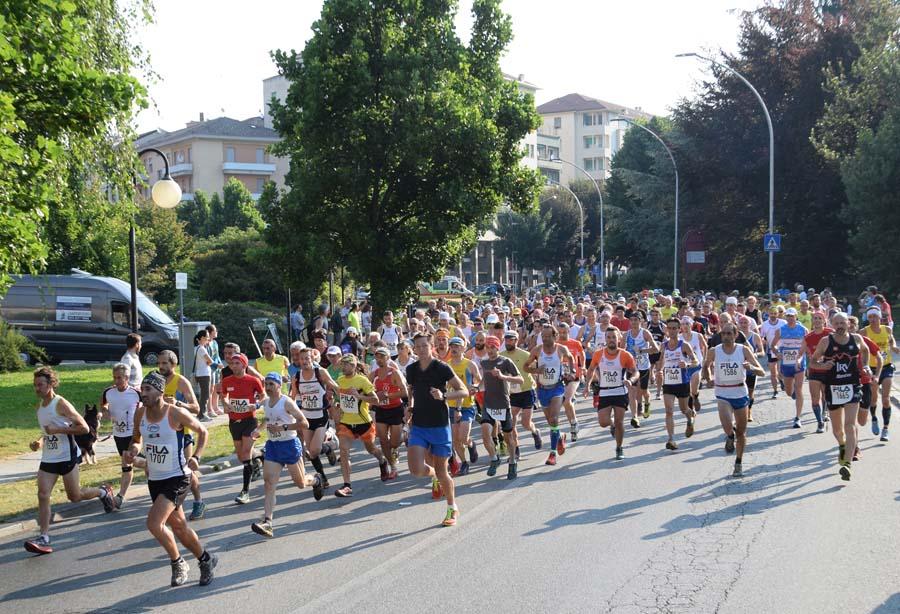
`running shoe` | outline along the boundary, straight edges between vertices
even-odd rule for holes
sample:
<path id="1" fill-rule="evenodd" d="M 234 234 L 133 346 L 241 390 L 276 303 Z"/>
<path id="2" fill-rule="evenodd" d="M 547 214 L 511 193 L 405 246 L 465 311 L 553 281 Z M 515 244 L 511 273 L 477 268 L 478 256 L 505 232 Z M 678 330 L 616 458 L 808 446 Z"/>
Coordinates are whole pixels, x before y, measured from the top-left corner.
<path id="1" fill-rule="evenodd" d="M 105 484 L 100 486 L 100 493 L 99 498 L 103 506 L 105 512 L 109 513 L 116 509 L 115 499 L 111 487 Z"/>
<path id="2" fill-rule="evenodd" d="M 639 419 L 636 416 L 631 418 L 631 424 L 633 428 L 638 428 L 640 427 L 640 423 Z"/>
<path id="3" fill-rule="evenodd" d="M 776 399 L 777 397 L 777 390 L 773 390 L 771 399 Z"/>
<path id="4" fill-rule="evenodd" d="M 649 418 L 651 414 L 650 409 L 650 402 L 648 402 L 650 401 L 644 402 L 643 407 L 643 415 L 642 413 L 644 419 L 648 419 Z M 658 394 L 657 396 L 657 400 L 659 398 Z"/>
<path id="5" fill-rule="evenodd" d="M 754 420 L 752 414 L 752 409 L 751 411 L 748 407 L 747 421 L 749 422 L 753 422 Z"/>
<path id="6" fill-rule="evenodd" d="M 687 419 L 687 424 L 685 430 L 685 437 L 690 438 L 694 433 L 694 418 L 692 417 Z"/>
<path id="7" fill-rule="evenodd" d="M 468 462 L 463 461 L 460 467 L 458 474 L 460 476 L 468 475 L 470 470 L 470 466 Z M 394 477 L 396 477 L 396 469 L 393 473 Z"/>
<path id="8" fill-rule="evenodd" d="M 507 480 L 514 480 L 517 476 L 517 463 L 509 463 L 508 467 Z"/>
<path id="9" fill-rule="evenodd" d="M 199 561 L 200 574 L 199 585 L 201 586 L 205 586 L 211 583 L 214 577 L 214 570 L 218 562 L 218 555 L 206 553 L 209 557 L 207 561 Z"/>
<path id="10" fill-rule="evenodd" d="M 262 475 L 261 468 L 262 470 L 262 462 L 259 457 L 254 457 L 251 461 L 252 472 L 251 473 L 251 481 L 255 481 L 259 479 Z"/>
<path id="11" fill-rule="evenodd" d="M 457 477 L 460 467 L 460 463 L 457 459 L 455 455 L 451 455 L 449 462 L 449 466 L 450 472 L 452 477 Z M 383 481 L 386 479 L 383 475 L 382 480 Z"/>
<path id="12" fill-rule="evenodd" d="M 476 463 L 479 457 L 476 445 L 473 440 L 468 446 L 469 462 L 473 464 Z"/>
<path id="13" fill-rule="evenodd" d="M 205 502 L 199 501 L 194 501 L 192 506 L 192 510 L 188 520 L 197 520 L 203 518 L 206 508 Z"/>
<path id="14" fill-rule="evenodd" d="M 534 442 L 535 449 L 542 449 L 542 438 L 539 430 L 532 431 L 532 435 Z"/>
<path id="15" fill-rule="evenodd" d="M 432 499 L 439 500 L 443 497 L 443 493 L 441 485 L 439 481 L 435 478 L 433 478 L 432 483 L 432 492 L 431 490 Z"/>
<path id="16" fill-rule="evenodd" d="M 183 585 L 188 579 L 189 570 L 190 570 L 188 563 L 180 556 L 178 560 L 171 562 L 172 575 L 171 580 L 171 586 L 175 587 Z"/>
<path id="17" fill-rule="evenodd" d="M 613 423 L 611 426 L 610 424 L 609 430 L 611 437 L 615 438 L 615 426 Z"/>
<path id="18" fill-rule="evenodd" d="M 839 471 L 840 476 L 843 481 L 850 481 L 851 477 L 851 471 L 849 463 L 846 462 L 841 464 Z"/>
<path id="19" fill-rule="evenodd" d="M 554 466 L 557 464 L 557 460 L 555 452 L 551 452 L 545 462 L 546 465 Z"/>
<path id="20" fill-rule="evenodd" d="M 324 488 L 321 477 L 317 473 L 314 476 L 314 481 L 312 487 L 314 498 L 316 501 L 320 501 L 324 494 Z"/>
<path id="21" fill-rule="evenodd" d="M 577 425 L 573 425 L 570 429 L 570 436 L 571 440 L 573 443 L 577 441 L 578 433 L 578 429 Z"/>
<path id="22" fill-rule="evenodd" d="M 379 467 L 380 473 L 380 477 L 381 481 L 387 481 L 389 474 L 389 465 L 386 459 L 380 463 Z"/>
<path id="23" fill-rule="evenodd" d="M 871 425 L 871 430 L 873 435 L 877 437 L 880 433 L 880 430 L 877 416 L 872 416 Z"/>
<path id="24" fill-rule="evenodd" d="M 825 426 L 824 422 L 818 422 L 817 425 L 816 433 L 820 434 L 825 432 Z"/>
<path id="25" fill-rule="evenodd" d="M 345 485 L 334 492 L 335 497 L 344 498 L 352 497 L 353 493 L 352 489 L 349 485 Z"/>
<path id="26" fill-rule="evenodd" d="M 624 452 L 622 447 L 616 447 L 615 459 L 618 460 L 623 460 L 624 458 Z"/>
<path id="27" fill-rule="evenodd" d="M 53 548 L 51 547 L 49 537 L 42 535 L 37 538 L 25 541 L 24 546 L 25 550 L 31 553 L 41 555 L 53 553 Z"/>
<path id="28" fill-rule="evenodd" d="M 250 497 L 248 492 L 242 490 L 237 497 L 235 497 L 234 501 L 239 504 L 246 504 L 250 502 Z"/>
<path id="29" fill-rule="evenodd" d="M 336 465 L 337 459 L 333 446 L 329 445 L 325 451 L 326 456 L 331 467 Z"/>
<path id="30" fill-rule="evenodd" d="M 558 441 L 556 450 L 559 455 L 563 455 L 566 450 L 566 436 L 564 433 L 560 433 Z"/>
<path id="31" fill-rule="evenodd" d="M 729 454 L 735 452 L 735 439 L 734 434 L 730 436 L 726 436 L 725 447 L 725 451 Z"/>
<path id="32" fill-rule="evenodd" d="M 678 448 L 677 444 L 672 440 L 668 440 L 665 446 L 667 450 L 671 450 L 673 451 L 678 449 Z"/>
<path id="33" fill-rule="evenodd" d="M 114 500 L 116 509 L 122 509 L 124 505 L 124 499 L 121 494 L 117 494 L 114 496 Z"/>
<path id="34" fill-rule="evenodd" d="M 500 459 L 492 459 L 489 466 L 487 470 L 487 476 L 492 477 L 496 474 L 500 464 Z"/>
<path id="35" fill-rule="evenodd" d="M 734 465 L 733 474 L 732 472 L 732 477 L 736 478 L 743 477 L 742 465 L 741 463 L 736 461 Z"/>
<path id="36" fill-rule="evenodd" d="M 801 420 L 799 417 L 795 417 L 793 420 L 792 424 L 792 428 L 798 429 L 801 428 Z"/>
<path id="37" fill-rule="evenodd" d="M 441 524 L 446 527 L 449 526 L 456 526 L 459 515 L 459 511 L 448 507 L 446 514 Z"/>
<path id="38" fill-rule="evenodd" d="M 272 524 L 270 520 L 266 518 L 261 522 L 256 522 L 251 525 L 251 529 L 253 532 L 268 538 L 272 538 L 274 536 L 274 532 Z"/>
<path id="39" fill-rule="evenodd" d="M 882 428 L 880 437 L 880 441 L 884 442 L 888 442 L 889 441 L 889 437 L 888 426 L 887 428 L 886 426 Z"/>
<path id="40" fill-rule="evenodd" d="M 856 447 L 852 456 L 852 461 L 859 461 L 861 457 L 861 453 L 859 447 Z"/>
<path id="41" fill-rule="evenodd" d="M 693 408 L 697 414 L 701 409 L 700 399 L 699 395 L 694 395 L 693 398 L 694 400 L 693 404 Z"/>

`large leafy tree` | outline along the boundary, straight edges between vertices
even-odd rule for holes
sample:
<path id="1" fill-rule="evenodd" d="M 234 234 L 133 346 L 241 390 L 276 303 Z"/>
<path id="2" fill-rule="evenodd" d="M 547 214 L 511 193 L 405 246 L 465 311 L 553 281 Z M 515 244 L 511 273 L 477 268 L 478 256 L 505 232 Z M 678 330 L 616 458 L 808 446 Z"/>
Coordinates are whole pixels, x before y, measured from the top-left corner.
<path id="1" fill-rule="evenodd" d="M 157 302 L 169 304 L 173 303 L 177 295 L 175 288 L 175 272 L 190 272 L 192 265 L 193 240 L 185 230 L 186 224 L 179 220 L 175 211 L 158 207 L 149 202 L 139 207 L 135 218 L 138 250 L 137 255 L 137 263 L 139 274 L 139 283 L 141 290 L 153 297 Z"/>
<path id="2" fill-rule="evenodd" d="M 213 236 L 221 234 L 226 228 L 237 228 L 243 230 L 255 229 L 260 231 L 264 224 L 262 219 L 250 192 L 243 183 L 235 178 L 231 178 L 223 187 L 223 194 L 221 199 L 215 198 L 211 199 L 210 206 L 209 221 L 207 225 L 207 236 Z"/>
<path id="3" fill-rule="evenodd" d="M 275 151 L 292 159 L 285 202 L 286 236 L 317 247 L 319 257 L 308 260 L 309 270 L 323 276 L 334 263 L 345 265 L 355 278 L 370 281 L 374 302 L 384 307 L 397 306 L 413 295 L 416 281 L 436 278 L 474 243 L 479 231 L 488 228 L 503 203 L 518 211 L 532 206 L 537 174 L 521 165 L 523 137 L 539 124 L 531 98 L 503 77 L 497 62 L 512 37 L 510 19 L 500 9 L 500 0 L 474 0 L 472 9 L 474 22 L 468 47 L 461 42 L 454 29 L 455 0 L 387 0 L 376 4 L 365 0 L 326 0 L 303 53 L 275 53 L 277 65 L 291 83 L 285 102 L 272 104 L 275 127 L 284 138 Z"/>
<path id="4" fill-rule="evenodd" d="M 111 220 L 127 216 L 133 184 L 134 153 L 128 144 L 131 134 L 128 122 L 136 105 L 144 104 L 143 89 L 131 73 L 145 69 L 142 52 L 129 40 L 135 23 L 146 16 L 149 5 L 143 1 L 89 0 L 48 2 L 44 0 L 0 0 L 0 221 L 0 294 L 10 285 L 9 272 L 41 271 L 49 263 L 56 269 L 85 263 L 115 272 L 121 267 L 120 235 Z M 117 255 L 120 264 L 108 262 Z M 110 200 L 110 193 L 121 197 Z"/>

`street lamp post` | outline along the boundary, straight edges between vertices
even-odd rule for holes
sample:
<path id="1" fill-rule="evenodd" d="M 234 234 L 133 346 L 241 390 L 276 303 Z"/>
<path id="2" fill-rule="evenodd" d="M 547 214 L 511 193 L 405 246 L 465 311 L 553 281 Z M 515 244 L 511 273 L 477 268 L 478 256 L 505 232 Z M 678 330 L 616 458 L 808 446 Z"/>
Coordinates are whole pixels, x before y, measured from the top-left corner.
<path id="1" fill-rule="evenodd" d="M 569 161 L 556 157 L 551 156 L 548 161 L 560 162 L 568 165 L 578 170 L 586 176 L 593 184 L 598 194 L 600 206 L 600 263 L 601 267 L 600 286 L 600 291 L 603 292 L 605 287 L 605 254 L 604 235 L 605 231 L 604 226 L 604 209 L 602 192 L 597 181 L 583 168 Z"/>
<path id="2" fill-rule="evenodd" d="M 155 148 L 147 148 L 137 153 L 138 157 L 146 153 L 155 153 L 163 159 L 165 170 L 164 177 L 153 184 L 151 192 L 152 201 L 158 206 L 165 209 L 170 209 L 176 207 L 180 201 L 182 193 L 179 185 L 170 177 L 168 160 L 163 152 Z M 138 332 L 137 303 L 136 238 L 135 234 L 134 215 L 132 215 L 129 236 L 130 290 L 131 294 L 130 325 L 132 332 Z M 182 313 L 179 319 L 184 319 Z"/>
<path id="3" fill-rule="evenodd" d="M 673 166 L 675 179 L 674 212 L 674 245 L 673 286 L 673 290 L 678 287 L 677 280 L 678 273 L 679 251 L 678 231 L 679 225 L 679 178 L 677 166 L 671 150 L 658 134 L 648 128 L 629 119 L 625 118 L 610 119 L 610 122 L 624 122 L 641 129 L 653 136 L 665 149 Z"/>
<path id="4" fill-rule="evenodd" d="M 765 102 L 757 90 L 741 73 L 727 65 L 714 59 L 692 52 L 675 55 L 677 57 L 695 57 L 720 67 L 736 76 L 753 92 L 761 106 L 767 123 L 769 139 L 769 233 L 774 235 L 774 154 L 775 148 L 773 127 L 770 114 Z M 768 293 L 770 297 L 773 293 L 774 252 L 768 251 Z"/>
<path id="5" fill-rule="evenodd" d="M 558 182 L 553 181 L 548 178 L 547 183 L 563 188 L 573 196 L 579 208 L 580 214 L 580 254 L 581 264 L 578 266 L 584 266 L 584 210 L 579 198 L 570 188 Z M 583 277 L 579 272 L 579 285 L 582 292 L 583 292 Z"/>

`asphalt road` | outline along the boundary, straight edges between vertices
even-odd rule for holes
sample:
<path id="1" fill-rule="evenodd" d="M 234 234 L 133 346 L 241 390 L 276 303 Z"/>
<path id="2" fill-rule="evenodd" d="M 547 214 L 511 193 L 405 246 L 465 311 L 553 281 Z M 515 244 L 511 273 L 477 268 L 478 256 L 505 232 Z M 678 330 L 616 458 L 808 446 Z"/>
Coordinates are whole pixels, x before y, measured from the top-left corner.
<path id="1" fill-rule="evenodd" d="M 275 539 L 264 540 L 248 528 L 262 513 L 262 483 L 254 482 L 252 504 L 240 507 L 231 503 L 241 481 L 238 469 L 204 477 L 204 494 L 210 506 L 207 518 L 194 524 L 203 540 L 221 559 L 214 583 L 198 588 L 196 563 L 191 556 L 192 578 L 188 585 L 170 589 L 168 559 L 143 526 L 149 501 L 139 496 L 123 510 L 106 516 L 100 510 L 53 525 L 55 554 L 36 558 L 21 549 L 22 535 L 0 541 L 0 612 L 179 612 L 203 610 L 221 612 L 342 612 L 364 608 L 369 612 L 617 612 L 779 612 L 900 612 L 898 533 L 900 441 L 885 445 L 861 428 L 863 460 L 855 464 L 852 482 L 842 482 L 837 473 L 837 448 L 831 433 L 815 434 L 811 418 L 800 431 L 789 427 L 794 403 L 782 396 L 755 404 L 743 479 L 730 479 L 733 457 L 724 454 L 723 437 L 708 389 L 703 391 L 704 407 L 693 439 L 683 439 L 684 419 L 677 418 L 679 451 L 666 452 L 661 400 L 653 402 L 653 415 L 639 431 L 627 427 L 624 461 L 613 461 L 614 445 L 607 430 L 599 428 L 585 401 L 579 404 L 582 435 L 553 468 L 544 466 L 545 452 L 524 444 L 518 480 L 506 481 L 504 466 L 493 479 L 485 475 L 486 463 L 481 459 L 471 475 L 458 479 L 459 526 L 440 528 L 444 504 L 431 501 L 429 481 L 410 478 L 404 471 L 396 482 L 380 483 L 374 460 L 355 449 L 354 498 L 342 501 L 329 494 L 320 502 L 284 482 L 279 490 Z M 340 484 L 338 467 L 328 470 L 332 484 Z M 759 398 L 771 396 L 764 383 Z"/>

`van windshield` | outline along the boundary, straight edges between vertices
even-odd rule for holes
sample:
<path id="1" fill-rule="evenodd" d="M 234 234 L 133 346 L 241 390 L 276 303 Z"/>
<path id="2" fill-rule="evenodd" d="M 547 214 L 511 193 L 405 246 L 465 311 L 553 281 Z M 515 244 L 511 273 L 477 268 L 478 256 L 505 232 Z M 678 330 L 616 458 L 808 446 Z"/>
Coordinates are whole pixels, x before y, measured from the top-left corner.
<path id="1" fill-rule="evenodd" d="M 139 292 L 137 297 L 138 309 L 140 313 L 154 321 L 161 324 L 170 324 L 174 325 L 176 323 L 162 309 L 144 295 Z"/>

